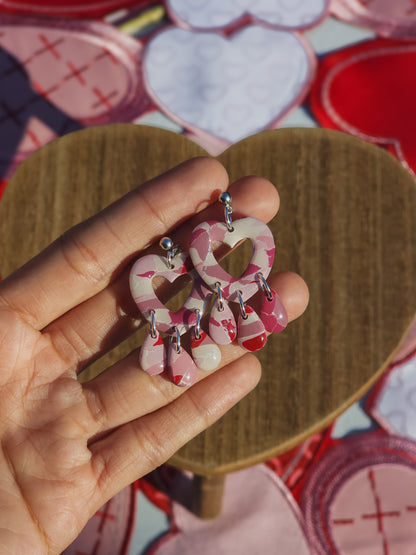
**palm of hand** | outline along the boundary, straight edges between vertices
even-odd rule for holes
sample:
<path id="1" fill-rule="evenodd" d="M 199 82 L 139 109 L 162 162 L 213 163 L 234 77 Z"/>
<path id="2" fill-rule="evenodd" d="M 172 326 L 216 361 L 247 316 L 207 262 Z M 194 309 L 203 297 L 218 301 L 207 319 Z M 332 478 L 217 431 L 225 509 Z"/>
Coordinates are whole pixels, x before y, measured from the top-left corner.
<path id="1" fill-rule="evenodd" d="M 4 546 L 20 544 L 20 551 L 13 551 L 16 555 L 58 552 L 78 534 L 96 506 L 100 473 L 94 465 L 86 442 L 97 425 L 75 372 L 66 369 L 66 363 L 56 351 L 49 337 L 33 329 L 12 312 L 4 310 L 0 312 L 0 419 L 2 423 L 0 471 L 1 480 L 0 491 L 1 504 L 9 524 L 10 537 L 3 540 Z M 51 368 L 55 376 L 51 381 Z"/>

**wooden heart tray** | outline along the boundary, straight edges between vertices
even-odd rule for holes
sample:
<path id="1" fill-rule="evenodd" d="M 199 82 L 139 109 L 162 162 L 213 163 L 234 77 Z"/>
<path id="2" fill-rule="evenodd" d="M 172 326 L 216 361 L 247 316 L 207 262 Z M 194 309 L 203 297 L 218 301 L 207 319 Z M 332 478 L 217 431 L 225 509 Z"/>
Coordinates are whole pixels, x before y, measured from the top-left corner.
<path id="1" fill-rule="evenodd" d="M 416 310 L 416 190 L 414 180 L 393 157 L 381 149 L 339 132 L 317 129 L 282 129 L 253 136 L 231 147 L 219 157 L 233 180 L 248 173 L 263 176 L 275 183 L 281 197 L 281 209 L 270 225 L 277 241 L 276 269 L 290 269 L 301 274 L 310 287 L 310 304 L 305 314 L 279 335 L 272 337 L 260 355 L 264 370 L 261 382 L 255 391 L 210 429 L 189 443 L 173 457 L 172 463 L 203 475 L 228 472 L 264 460 L 290 448 L 315 431 L 327 425 L 343 410 L 366 391 L 388 365 L 411 323 Z M 66 136 L 40 149 L 21 165 L 11 181 L 0 204 L 0 254 L 2 275 L 6 276 L 71 226 L 89 216 L 137 185 L 190 157 L 203 154 L 203 149 L 182 136 L 161 129 L 123 124 L 90 128 Z M 95 372 L 137 346 L 137 337 L 132 337 L 90 370 Z"/>

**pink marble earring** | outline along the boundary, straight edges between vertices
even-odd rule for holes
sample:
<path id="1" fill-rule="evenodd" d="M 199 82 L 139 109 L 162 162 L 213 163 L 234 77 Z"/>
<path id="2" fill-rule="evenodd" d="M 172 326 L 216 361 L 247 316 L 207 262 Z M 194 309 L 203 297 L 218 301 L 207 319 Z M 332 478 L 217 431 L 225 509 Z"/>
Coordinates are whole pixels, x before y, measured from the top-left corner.
<path id="1" fill-rule="evenodd" d="M 130 273 L 130 286 L 133 298 L 145 319 L 149 322 L 149 332 L 140 350 L 139 363 L 143 370 L 152 375 L 167 371 L 170 378 L 177 386 L 190 386 L 198 379 L 198 369 L 208 371 L 215 369 L 221 361 L 221 352 L 218 345 L 230 344 L 237 336 L 240 345 L 248 351 L 257 351 L 265 345 L 268 332 L 281 332 L 286 326 L 288 321 L 286 311 L 276 292 L 270 288 L 266 280 L 271 270 L 275 251 L 274 239 L 270 230 L 262 221 L 249 217 L 232 222 L 231 196 L 224 192 L 219 199 L 224 205 L 225 222 L 209 221 L 201 223 L 192 232 L 189 253 L 185 253 L 166 236 L 160 241 L 160 245 L 167 253 L 166 257 L 154 254 L 145 256 L 136 261 Z M 251 239 L 253 247 L 252 259 L 245 271 L 239 278 L 235 278 L 222 269 L 215 258 L 213 251 L 215 243 L 222 242 L 232 248 L 245 238 Z M 172 283 L 186 273 L 192 281 L 192 289 L 182 308 L 175 312 L 170 311 L 156 296 L 152 281 L 154 277 L 160 276 Z M 247 302 L 261 289 L 264 295 L 259 315 Z M 201 319 L 208 309 L 215 294 L 209 317 L 209 332 L 202 330 Z M 190 353 L 184 348 L 185 335 L 190 336 Z M 240 308 L 237 323 L 232 308 L 233 304 Z M 169 335 L 169 344 L 167 350 L 161 333 Z"/>
<path id="2" fill-rule="evenodd" d="M 188 386 L 193 384 L 198 376 L 197 367 L 207 371 L 215 369 L 221 361 L 221 353 L 218 347 L 201 328 L 201 317 L 208 308 L 212 297 L 212 292 L 205 285 L 193 268 L 189 254 L 185 253 L 167 237 L 160 240 L 160 244 L 167 253 L 167 257 L 154 254 L 144 256 L 135 262 L 130 273 L 130 287 L 132 295 L 143 316 L 149 323 L 149 332 L 140 350 L 139 363 L 143 370 L 152 375 L 161 373 L 167 368 L 169 377 L 177 386 Z M 153 277 L 160 276 L 172 283 L 183 274 L 188 274 L 192 282 L 191 292 L 181 309 L 176 312 L 170 311 L 156 296 L 152 283 Z M 182 336 L 190 332 L 192 357 L 182 345 Z M 160 333 L 169 334 L 169 344 L 167 351 Z"/>
<path id="3" fill-rule="evenodd" d="M 248 217 L 232 222 L 231 196 L 227 193 L 221 193 L 220 200 L 224 205 L 225 222 L 209 221 L 199 224 L 192 232 L 189 252 L 194 268 L 211 291 L 217 293 L 210 315 L 209 332 L 214 341 L 220 345 L 231 343 L 237 335 L 239 344 L 248 351 L 257 351 L 265 345 L 267 338 L 267 332 L 280 332 L 286 327 L 288 320 L 286 311 L 276 292 L 269 287 L 266 280 L 271 270 L 275 252 L 274 238 L 268 226 L 256 218 Z M 214 243 L 222 242 L 232 248 L 245 238 L 252 240 L 253 252 L 249 265 L 239 278 L 235 278 L 226 272 L 218 263 L 213 253 Z M 260 315 L 246 302 L 262 289 L 264 294 Z M 233 303 L 237 303 L 240 309 L 237 324 L 230 306 Z"/>

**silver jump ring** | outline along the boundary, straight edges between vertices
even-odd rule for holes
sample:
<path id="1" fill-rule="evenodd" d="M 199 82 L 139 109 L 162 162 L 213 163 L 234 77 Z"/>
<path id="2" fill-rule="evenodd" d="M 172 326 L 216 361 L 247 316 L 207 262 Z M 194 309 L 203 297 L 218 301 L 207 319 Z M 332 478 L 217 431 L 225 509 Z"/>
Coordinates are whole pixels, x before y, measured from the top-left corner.
<path id="1" fill-rule="evenodd" d="M 168 268 L 171 269 L 173 268 L 172 260 L 173 258 L 173 254 L 171 250 L 167 252 L 167 254 Z"/>
<path id="2" fill-rule="evenodd" d="M 219 281 L 215 283 L 217 290 L 219 306 L 218 309 L 219 311 L 223 311 L 224 309 L 224 305 L 222 293 L 220 285 Z"/>
<path id="3" fill-rule="evenodd" d="M 150 312 L 151 317 L 151 321 L 149 324 L 150 333 L 152 338 L 154 339 L 157 337 L 157 333 L 155 321 L 155 312 L 156 311 L 152 310 Z"/>
<path id="4" fill-rule="evenodd" d="M 171 250 L 172 256 L 173 257 L 177 254 L 181 252 L 182 250 L 182 248 L 178 245 L 174 245 Z"/>
<path id="5" fill-rule="evenodd" d="M 175 255 L 182 251 L 181 247 L 178 245 L 174 245 L 172 239 L 168 237 L 163 237 L 159 242 L 160 246 L 164 249 L 163 250 L 167 251 L 167 258 L 168 268 L 172 270 L 173 266 L 172 261 Z"/>
<path id="6" fill-rule="evenodd" d="M 224 207 L 224 214 L 225 220 L 227 227 L 228 231 L 230 232 L 234 231 L 234 229 L 232 225 L 232 220 L 231 215 L 233 212 L 233 210 L 230 204 L 228 202 Z"/>
<path id="7" fill-rule="evenodd" d="M 196 309 L 196 318 L 195 333 L 195 337 L 198 341 L 201 337 L 200 332 L 200 319 L 201 321 L 200 310 L 198 309 Z"/>
<path id="8" fill-rule="evenodd" d="M 260 286 L 261 288 L 265 293 L 268 301 L 272 301 L 273 299 L 272 293 L 270 288 L 266 280 L 262 274 L 258 272 L 257 277 L 259 278 L 260 282 Z"/>
<path id="9" fill-rule="evenodd" d="M 241 313 L 244 320 L 248 317 L 245 309 L 245 305 L 243 300 L 242 297 L 241 291 L 237 291 L 238 298 L 239 300 Z"/>
<path id="10" fill-rule="evenodd" d="M 181 343 L 180 334 L 178 328 L 175 326 L 173 329 L 175 334 L 170 337 L 170 343 L 173 343 L 174 339 L 174 338 L 176 334 L 176 350 L 177 354 L 180 354 L 181 348 Z"/>
<path id="11" fill-rule="evenodd" d="M 173 258 L 179 253 L 183 250 L 181 248 L 179 245 L 175 245 L 167 252 L 168 268 L 171 269 L 174 267 L 172 263 Z"/>
<path id="12" fill-rule="evenodd" d="M 225 192 L 221 193 L 219 197 L 219 201 L 224 205 L 224 216 L 226 225 L 229 232 L 235 231 L 232 225 L 232 222 L 231 215 L 233 211 L 231 204 L 232 197 L 231 196 L 229 192 L 225 191 Z"/>

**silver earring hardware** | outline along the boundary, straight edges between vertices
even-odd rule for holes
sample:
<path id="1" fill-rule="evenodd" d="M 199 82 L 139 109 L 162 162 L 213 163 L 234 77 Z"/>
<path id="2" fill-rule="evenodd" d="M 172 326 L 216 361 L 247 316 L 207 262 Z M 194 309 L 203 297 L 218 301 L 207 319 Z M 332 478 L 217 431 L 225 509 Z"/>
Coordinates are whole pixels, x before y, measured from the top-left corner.
<path id="1" fill-rule="evenodd" d="M 220 285 L 219 281 L 218 283 L 217 281 L 215 285 L 216 285 L 218 297 L 218 302 L 219 304 L 218 309 L 221 313 L 224 309 L 224 305 L 222 293 Z"/>
<path id="2" fill-rule="evenodd" d="M 167 258 L 168 268 L 171 269 L 174 267 L 172 263 L 172 261 L 176 254 L 182 252 L 182 248 L 178 245 L 174 245 L 173 240 L 168 237 L 163 237 L 159 242 L 159 244 L 163 250 L 167 251 Z"/>
<path id="3" fill-rule="evenodd" d="M 196 309 L 196 318 L 195 333 L 195 337 L 198 341 L 201 338 L 200 331 L 201 330 L 200 325 L 201 316 L 200 311 L 199 309 Z"/>
<path id="4" fill-rule="evenodd" d="M 170 337 L 170 343 L 173 343 L 174 339 L 175 337 L 176 339 L 176 350 L 177 354 L 180 354 L 181 350 L 181 343 L 180 334 L 178 329 L 176 326 L 173 329 L 175 334 Z"/>
<path id="5" fill-rule="evenodd" d="M 153 310 L 150 311 L 151 317 L 151 321 L 149 324 L 149 329 L 151 337 L 154 339 L 157 337 L 157 333 L 155 321 L 155 311 Z"/>
<path id="6" fill-rule="evenodd" d="M 219 197 L 219 201 L 224 205 L 224 216 L 228 231 L 232 232 L 234 229 L 232 225 L 232 220 L 231 215 L 233 211 L 231 204 L 232 199 L 231 195 L 227 192 L 222 192 Z"/>
<path id="7" fill-rule="evenodd" d="M 242 318 L 245 320 L 248 318 L 245 308 L 245 305 L 243 300 L 242 297 L 241 291 L 237 291 L 237 293 L 239 301 Z"/>
<path id="8" fill-rule="evenodd" d="M 259 280 L 261 289 L 262 289 L 265 294 L 268 301 L 272 301 L 273 300 L 273 296 L 272 295 L 271 290 L 266 280 L 263 275 L 259 272 L 257 276 Z"/>

